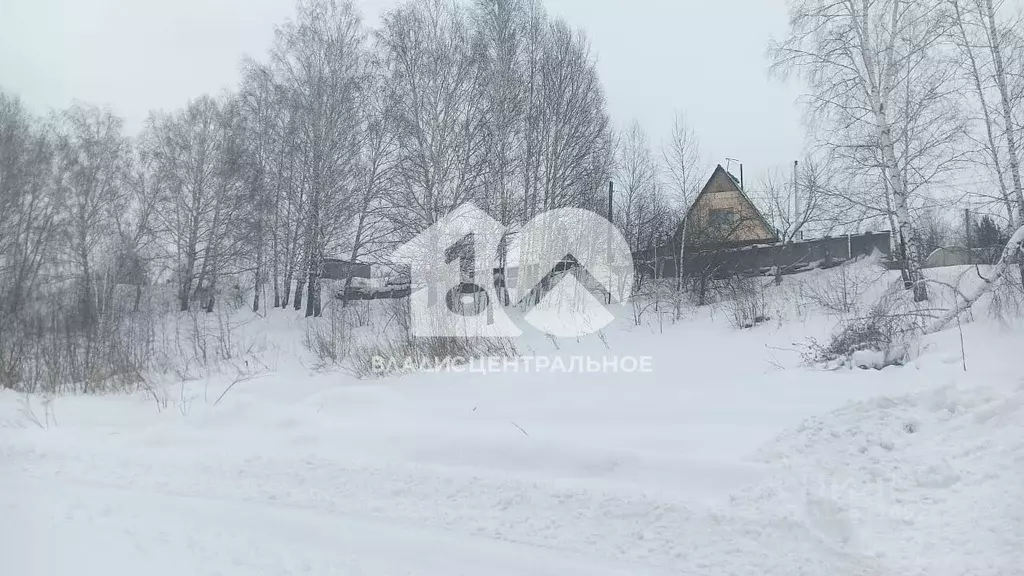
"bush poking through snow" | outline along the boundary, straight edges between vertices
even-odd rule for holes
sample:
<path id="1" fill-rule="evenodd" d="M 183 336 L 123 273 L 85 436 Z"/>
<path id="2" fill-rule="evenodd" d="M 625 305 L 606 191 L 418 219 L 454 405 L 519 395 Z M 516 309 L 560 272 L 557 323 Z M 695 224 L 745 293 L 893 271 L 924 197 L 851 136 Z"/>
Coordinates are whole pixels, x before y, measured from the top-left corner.
<path id="1" fill-rule="evenodd" d="M 867 315 L 841 323 L 839 329 L 825 345 L 811 338 L 803 358 L 807 364 L 823 364 L 836 367 L 847 366 L 865 369 L 881 369 L 887 366 L 903 364 L 907 359 L 909 343 L 913 336 L 921 331 L 923 314 L 912 309 L 903 309 L 901 293 L 891 291 L 881 298 L 869 311 Z"/>
<path id="2" fill-rule="evenodd" d="M 377 344 L 354 350 L 350 357 L 349 365 L 355 375 L 360 378 L 378 378 L 390 375 L 460 367 L 474 360 L 486 358 L 513 358 L 518 356 L 518 350 L 510 339 L 498 338 L 429 337 L 411 337 L 407 339 Z"/>
<path id="3" fill-rule="evenodd" d="M 332 304 L 331 302 L 324 317 L 310 321 L 307 325 L 303 343 L 317 358 L 321 367 L 329 365 L 338 365 L 348 357 L 351 347 L 351 331 L 350 322 L 345 311 L 350 309 Z"/>
<path id="4" fill-rule="evenodd" d="M 148 311 L 134 312 L 127 306 L 112 306 L 90 322 L 86 322 L 78 312 L 78 303 L 73 296 L 55 289 L 48 303 L 29 307 L 10 314 L 0 314 L 0 389 L 7 388 L 20 392 L 49 394 L 98 393 L 131 390 L 139 383 L 141 374 L 148 370 L 155 355 L 156 331 L 155 315 Z"/>
<path id="5" fill-rule="evenodd" d="M 874 280 L 858 274 L 853 262 L 848 262 L 837 267 L 833 273 L 825 274 L 813 281 L 801 284 L 801 296 L 824 311 L 843 316 L 850 314 L 857 314 L 860 310 L 860 300 L 867 288 Z"/>
<path id="6" fill-rule="evenodd" d="M 990 292 L 988 310 L 990 317 L 1007 326 L 1015 322 L 1021 318 L 1024 312 L 1024 286 L 1018 272 L 1015 270 L 1004 275 L 1001 281 L 994 286 Z M 978 267 L 974 267 L 966 273 L 972 275 L 979 275 L 983 273 Z"/>
<path id="7" fill-rule="evenodd" d="M 742 329 L 751 328 L 769 320 L 767 300 L 762 279 L 757 277 L 733 277 L 728 282 L 726 287 L 727 299 L 724 304 L 730 324 L 735 328 Z"/>
<path id="8" fill-rule="evenodd" d="M 359 378 L 377 378 L 395 374 L 442 368 L 446 366 L 456 367 L 476 359 L 492 357 L 510 359 L 519 353 L 510 339 L 469 337 L 465 336 L 439 337 L 416 337 L 412 333 L 408 299 L 387 301 L 383 317 L 377 319 L 381 325 L 374 327 L 375 339 L 365 338 L 366 334 L 356 334 L 357 329 L 374 323 L 366 316 L 370 311 L 356 307 L 330 306 L 323 317 L 307 325 L 303 344 L 318 358 L 320 368 L 338 366 L 346 368 Z"/>

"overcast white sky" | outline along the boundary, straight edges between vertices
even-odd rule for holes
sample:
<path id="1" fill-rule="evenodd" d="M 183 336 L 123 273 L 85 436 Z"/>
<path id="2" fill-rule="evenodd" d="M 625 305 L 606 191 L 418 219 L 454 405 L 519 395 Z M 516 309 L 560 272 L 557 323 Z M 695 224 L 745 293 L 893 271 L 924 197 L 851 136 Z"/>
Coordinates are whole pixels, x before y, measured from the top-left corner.
<path id="1" fill-rule="evenodd" d="M 621 127 L 636 117 L 658 143 L 667 133 L 674 109 L 684 110 L 700 136 L 708 161 L 724 163 L 726 156 L 743 160 L 749 175 L 798 159 L 803 148 L 803 131 L 795 101 L 797 89 L 767 78 L 764 49 L 769 38 L 783 36 L 788 21 L 784 0 L 545 0 L 549 11 L 586 30 L 592 41 L 614 122 Z M 245 54 L 262 57 L 272 38 L 273 26 L 293 13 L 293 0 L 0 0 L 0 89 L 17 94 L 37 112 L 62 107 L 77 99 L 108 105 L 127 119 L 130 131 L 138 130 L 149 110 L 180 108 L 189 98 L 230 87 L 238 80 L 238 64 Z M 398 0 L 357 0 L 369 24 Z"/>

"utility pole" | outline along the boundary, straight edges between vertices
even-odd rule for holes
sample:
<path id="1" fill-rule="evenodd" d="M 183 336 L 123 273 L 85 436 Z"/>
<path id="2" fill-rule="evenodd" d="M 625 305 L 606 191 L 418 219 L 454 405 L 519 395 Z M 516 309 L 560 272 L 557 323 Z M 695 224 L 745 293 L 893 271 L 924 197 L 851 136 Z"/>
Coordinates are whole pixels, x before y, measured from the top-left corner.
<path id="1" fill-rule="evenodd" d="M 608 190 L 608 208 L 607 212 L 608 228 L 606 250 L 606 262 L 609 267 L 609 277 L 607 299 L 607 304 L 611 305 L 612 297 L 611 287 L 613 275 L 611 269 L 612 263 L 612 250 L 613 218 L 613 207 L 614 185 L 613 181 L 609 181 Z"/>
<path id="2" fill-rule="evenodd" d="M 788 240 L 797 240 L 798 229 L 800 216 L 800 200 L 798 194 L 798 160 L 794 160 L 793 169 L 793 212 L 791 222 L 792 229 Z"/>
<path id="3" fill-rule="evenodd" d="M 969 264 L 974 262 L 971 237 L 971 225 L 970 208 L 966 208 L 964 211 L 965 234 L 967 253 L 968 251 Z"/>

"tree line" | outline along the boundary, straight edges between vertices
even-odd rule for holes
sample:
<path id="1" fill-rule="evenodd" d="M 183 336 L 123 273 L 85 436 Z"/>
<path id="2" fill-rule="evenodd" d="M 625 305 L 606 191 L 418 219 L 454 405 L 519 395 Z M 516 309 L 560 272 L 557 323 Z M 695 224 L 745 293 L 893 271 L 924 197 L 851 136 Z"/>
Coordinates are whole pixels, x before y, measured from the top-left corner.
<path id="1" fill-rule="evenodd" d="M 231 291 L 253 309 L 292 307 L 314 318 L 323 312 L 321 270 L 326 256 L 382 262 L 393 248 L 470 200 L 511 230 L 547 209 L 578 206 L 606 214 L 608 181 L 615 182 L 613 219 L 635 251 L 667 243 L 710 172 L 695 130 L 678 113 L 658 151 L 637 122 L 615 131 L 586 34 L 547 14 L 539 0 L 411 0 L 384 14 L 375 30 L 365 26 L 350 0 L 298 0 L 295 17 L 279 26 L 267 54 L 243 61 L 239 85 L 218 95 L 200 95 L 178 110 L 152 112 L 139 133 L 130 135 L 114 111 L 80 102 L 43 117 L 33 114 L 14 96 L 0 92 L 0 378 L 17 372 L 23 344 L 56 332 L 79 335 L 87 349 L 109 316 L 139 308 L 145 284 L 170 283 L 178 311 L 211 310 Z M 806 86 L 805 107 L 810 148 L 799 169 L 770 172 L 748 191 L 783 240 L 882 223 L 896 232 L 906 285 L 920 300 L 928 297 L 920 266 L 943 210 L 962 204 L 969 184 L 975 208 L 999 218 L 1005 233 L 1024 223 L 1020 158 L 1024 104 L 1024 41 L 1018 16 L 991 0 L 799 0 L 792 4 L 789 34 L 768 47 L 769 68 L 779 76 L 800 75 Z"/>
<path id="2" fill-rule="evenodd" d="M 465 201 L 475 201 L 505 224 L 522 221 L 545 209 L 567 206 L 594 207 L 609 175 L 612 139 L 605 99 L 586 36 L 561 20 L 548 17 L 539 3 L 525 0 L 480 0 L 465 6 L 437 0 L 406 3 L 385 15 L 378 30 L 367 30 L 351 3 L 344 0 L 300 0 L 295 18 L 279 27 L 267 56 L 243 62 L 241 84 L 227 94 L 198 96 L 179 111 L 151 113 L 140 134 L 128 138 L 122 120 L 109 110 L 80 103 L 45 118 L 33 117 L 14 96 L 0 95 L 0 196 L 5 309 L 16 311 L 43 286 L 57 280 L 73 280 L 82 319 L 87 325 L 111 303 L 112 285 L 156 278 L 172 279 L 181 311 L 197 305 L 211 310 L 223 283 L 242 275 L 250 279 L 253 311 L 264 305 L 304 307 L 307 317 L 321 314 L 319 271 L 327 254 L 355 260 L 372 258 L 419 232 Z"/>
<path id="3" fill-rule="evenodd" d="M 798 74 L 808 86 L 804 104 L 810 137 L 816 151 L 848 185 L 822 188 L 821 194 L 838 202 L 850 222 L 871 218 L 886 221 L 896 234 L 905 283 L 919 302 L 928 298 L 927 284 L 922 276 L 922 213 L 966 207 L 968 202 L 1001 217 L 1010 231 L 1024 223 L 1020 144 L 1024 119 L 1024 37 L 1020 14 L 994 0 L 799 0 L 791 4 L 789 36 L 770 45 L 768 52 L 772 71 L 780 75 Z"/>

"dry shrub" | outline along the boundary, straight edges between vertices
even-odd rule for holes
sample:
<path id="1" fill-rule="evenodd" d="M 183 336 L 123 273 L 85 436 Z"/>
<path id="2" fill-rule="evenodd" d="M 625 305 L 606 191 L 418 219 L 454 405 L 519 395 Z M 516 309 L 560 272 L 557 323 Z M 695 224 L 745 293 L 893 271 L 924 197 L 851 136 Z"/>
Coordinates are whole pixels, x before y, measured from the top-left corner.
<path id="1" fill-rule="evenodd" d="M 197 377 L 196 370 L 208 371 L 230 364 L 250 361 L 266 347 L 258 341 L 240 338 L 238 328 L 247 320 L 235 318 L 231 308 L 237 299 L 224 298 L 212 314 L 195 306 L 186 312 L 179 312 L 173 291 L 165 285 L 145 286 L 111 285 L 90 313 L 86 313 L 80 288 L 75 281 L 61 281 L 39 289 L 22 307 L 0 308 L 0 387 L 28 393 L 53 394 L 103 393 L 133 391 L 145 386 L 145 381 L 155 373 L 176 373 L 187 379 Z"/>
<path id="2" fill-rule="evenodd" d="M 149 310 L 136 311 L 122 300 L 115 299 L 111 305 L 87 322 L 83 316 L 75 292 L 53 291 L 46 302 L 35 302 L 32 306 L 3 314 L 0 318 L 0 386 L 22 392 L 47 394 L 96 393 L 129 390 L 141 381 L 143 373 L 148 370 L 156 343 L 156 324 L 154 314 Z"/>
<path id="3" fill-rule="evenodd" d="M 377 378 L 397 374 L 462 366 L 474 360 L 486 358 L 515 358 L 519 353 L 511 339 L 505 338 L 427 337 L 412 337 L 406 340 L 379 343 L 356 349 L 350 357 L 349 366 L 354 374 L 361 378 Z"/>
<path id="4" fill-rule="evenodd" d="M 989 295 L 989 303 L 988 310 L 992 318 L 1004 324 L 1010 324 L 1020 319 L 1024 310 L 1024 288 L 1020 272 L 1015 270 L 1007 272 L 993 288 Z"/>
<path id="5" fill-rule="evenodd" d="M 808 282 L 801 284 L 801 298 L 812 303 L 824 311 L 839 315 L 855 314 L 861 311 L 861 299 L 873 280 L 869 279 L 857 274 L 852 262 L 847 262 L 833 269 Z"/>
<path id="6" fill-rule="evenodd" d="M 659 280 L 649 280 L 633 291 L 630 300 L 633 321 L 636 326 L 643 325 L 645 316 L 651 313 L 656 314 L 659 324 L 663 323 L 665 315 L 676 313 L 682 316 L 682 304 L 673 284 Z"/>
<path id="7" fill-rule="evenodd" d="M 347 365 L 355 375 L 361 378 L 385 377 L 391 374 L 434 369 L 446 366 L 461 365 L 480 358 L 512 358 L 519 354 L 512 340 L 505 338 L 486 338 L 467 336 L 421 337 L 412 334 L 409 298 L 389 301 L 383 337 L 376 342 L 361 346 L 353 346 L 348 357 Z"/>
<path id="8" fill-rule="evenodd" d="M 352 332 L 351 323 L 345 308 L 332 303 L 327 308 L 327 314 L 321 318 L 308 320 L 303 343 L 317 358 L 321 366 L 338 365 L 348 358 L 351 348 Z"/>
<path id="9" fill-rule="evenodd" d="M 752 328 L 769 320 L 768 304 L 763 280 L 758 277 L 745 277 L 737 276 L 730 279 L 725 286 L 726 299 L 724 305 L 730 325 L 735 328 L 742 329 Z"/>
<path id="10" fill-rule="evenodd" d="M 891 365 L 902 365 L 908 359 L 909 343 L 923 328 L 924 322 L 929 315 L 928 311 L 916 309 L 910 302 L 903 290 L 896 288 L 888 292 L 870 308 L 866 315 L 843 322 L 827 343 L 822 344 L 811 338 L 804 353 L 804 361 L 810 364 L 822 364 L 834 366 L 855 366 L 863 368 L 881 368 Z"/>

